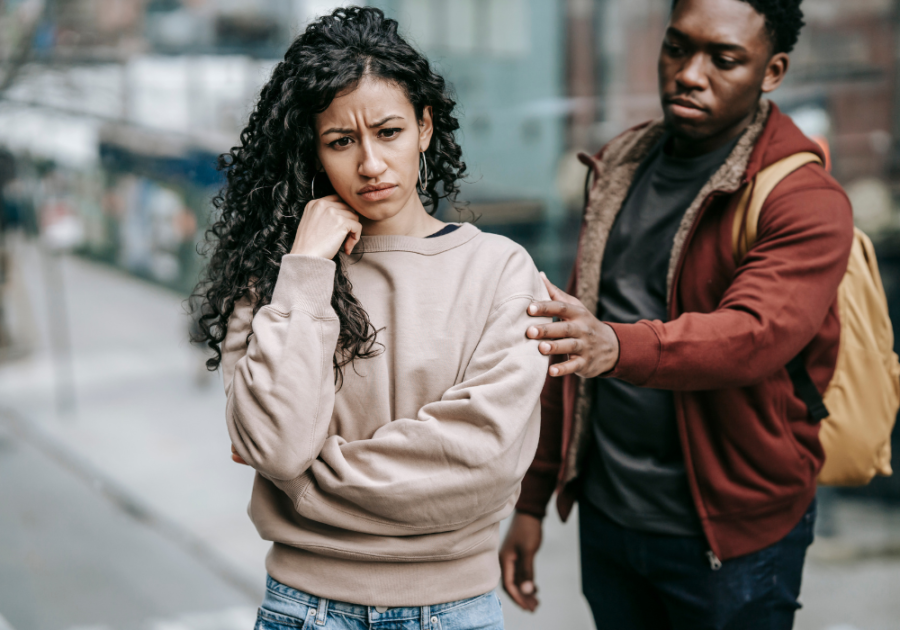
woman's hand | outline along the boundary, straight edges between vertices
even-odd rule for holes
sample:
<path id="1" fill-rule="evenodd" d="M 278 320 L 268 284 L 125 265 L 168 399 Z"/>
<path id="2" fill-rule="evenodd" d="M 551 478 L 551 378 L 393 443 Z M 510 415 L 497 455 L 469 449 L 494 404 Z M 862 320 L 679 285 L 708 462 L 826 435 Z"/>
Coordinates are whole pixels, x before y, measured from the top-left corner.
<path id="1" fill-rule="evenodd" d="M 292 248 L 290 253 L 333 259 L 343 245 L 344 252 L 349 255 L 361 237 L 362 226 L 358 215 L 335 194 L 308 202 L 298 228 Z"/>
<path id="2" fill-rule="evenodd" d="M 233 444 L 232 443 L 231 450 L 231 457 L 234 462 L 244 465 L 248 465 L 240 456 L 237 452 Z"/>

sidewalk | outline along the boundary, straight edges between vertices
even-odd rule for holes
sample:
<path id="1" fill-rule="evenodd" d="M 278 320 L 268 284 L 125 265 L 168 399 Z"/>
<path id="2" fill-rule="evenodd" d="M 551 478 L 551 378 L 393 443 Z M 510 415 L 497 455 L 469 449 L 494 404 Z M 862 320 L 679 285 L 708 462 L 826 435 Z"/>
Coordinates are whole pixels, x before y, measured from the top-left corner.
<path id="1" fill-rule="evenodd" d="M 224 398 L 218 374 L 198 383 L 200 356 L 186 341 L 188 324 L 179 296 L 109 268 L 75 258 L 64 258 L 62 268 L 75 379 L 75 413 L 58 414 L 54 396 L 54 367 L 45 283 L 39 251 L 32 244 L 17 244 L 15 299 L 27 298 L 36 317 L 37 346 L 32 354 L 0 364 L 0 428 L 33 453 L 23 465 L 45 481 L 31 492 L 44 498 L 63 468 L 88 492 L 72 491 L 66 506 L 75 513 L 100 511 L 90 506 L 99 501 L 116 506 L 123 541 L 127 539 L 125 524 L 159 545 L 159 555 L 172 559 L 180 554 L 203 583 L 222 589 L 226 604 L 197 602 L 194 608 L 173 605 L 167 618 L 178 616 L 177 628 L 232 629 L 228 619 L 251 619 L 262 594 L 265 555 L 269 544 L 260 540 L 246 514 L 253 472 L 230 461 L 230 444 L 224 424 Z M 817 556 L 815 545 L 806 572 L 803 596 L 805 607 L 798 617 L 798 630 L 887 630 L 899 627 L 900 599 L 895 595 L 900 579 L 900 558 L 861 559 L 850 553 L 842 563 Z M 536 565 L 542 604 L 536 615 L 524 614 L 504 598 L 507 627 L 512 630 L 593 628 L 590 615 L 581 595 L 575 520 L 564 526 L 552 515 L 547 522 L 544 545 Z M 160 604 L 168 591 L 164 580 L 148 583 L 142 597 Z M 61 618 L 52 628 L 86 630 L 84 615 Z M 98 572 L 71 575 L 100 582 L 122 576 L 98 564 Z M 132 626 L 119 625 L 98 609 L 92 628 L 114 630 Z M 64 537 L 75 532 L 73 516 L 63 516 L 57 534 Z M 173 560 L 170 566 L 174 584 L 183 577 Z M 851 528 L 859 510 L 841 514 Z M 85 565 L 54 567 L 60 571 L 85 570 Z M 0 593 L 0 629 L 7 611 Z M 22 495 L 8 499 L 20 511 Z M 51 626 L 11 626 L 19 630 Z"/>

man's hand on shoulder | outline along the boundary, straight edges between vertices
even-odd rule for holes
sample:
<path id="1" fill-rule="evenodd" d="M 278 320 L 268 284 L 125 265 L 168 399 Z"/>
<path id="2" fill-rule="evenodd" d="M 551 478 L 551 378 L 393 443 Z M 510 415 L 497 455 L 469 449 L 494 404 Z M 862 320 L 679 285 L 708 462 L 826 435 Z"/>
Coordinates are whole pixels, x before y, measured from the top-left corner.
<path id="1" fill-rule="evenodd" d="M 560 320 L 549 324 L 530 326 L 527 331 L 528 338 L 546 340 L 539 344 L 540 353 L 547 355 L 569 355 L 565 361 L 551 364 L 549 370 L 550 376 L 557 377 L 575 373 L 587 379 L 609 372 L 616 366 L 619 356 L 619 344 L 617 336 L 611 327 L 597 319 L 579 300 L 556 287 L 541 273 L 552 301 L 548 302 L 535 302 L 528 307 L 527 314 L 537 317 L 554 317 Z"/>

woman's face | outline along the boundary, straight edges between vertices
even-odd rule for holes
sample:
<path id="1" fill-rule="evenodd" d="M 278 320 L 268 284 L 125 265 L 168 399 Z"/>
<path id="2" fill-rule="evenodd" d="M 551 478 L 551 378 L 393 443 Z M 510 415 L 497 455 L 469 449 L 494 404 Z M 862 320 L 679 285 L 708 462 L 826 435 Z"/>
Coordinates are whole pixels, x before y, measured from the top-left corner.
<path id="1" fill-rule="evenodd" d="M 421 120 L 417 120 L 414 108 L 403 90 L 394 84 L 375 78 L 365 77 L 353 91 L 337 96 L 325 111 L 316 117 L 316 129 L 318 137 L 318 157 L 337 194 L 365 220 L 377 222 L 420 210 L 423 206 L 416 191 L 421 153 L 429 146 L 433 130 L 431 108 L 426 107 Z"/>

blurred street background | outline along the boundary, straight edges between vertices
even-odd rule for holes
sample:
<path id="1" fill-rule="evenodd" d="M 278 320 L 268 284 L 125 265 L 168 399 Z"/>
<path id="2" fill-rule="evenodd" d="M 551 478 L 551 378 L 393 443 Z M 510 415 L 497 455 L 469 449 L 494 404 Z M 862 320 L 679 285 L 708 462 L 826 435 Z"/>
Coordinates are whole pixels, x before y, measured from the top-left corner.
<path id="1" fill-rule="evenodd" d="M 246 515 L 252 472 L 230 461 L 220 375 L 205 372 L 203 352 L 186 341 L 191 324 L 183 308 L 203 262 L 196 250 L 211 216 L 210 198 L 222 185 L 214 157 L 235 144 L 257 93 L 291 40 L 310 19 L 341 5 L 327 0 L 0 0 L 0 630 L 234 630 L 251 628 L 263 590 L 265 549 Z M 393 17 L 455 87 L 461 113 L 461 144 L 471 173 L 461 195 L 483 230 L 502 233 L 525 245 L 551 280 L 564 284 L 574 257 L 585 175 L 576 153 L 596 150 L 622 130 L 660 114 L 656 86 L 656 59 L 671 0 L 370 0 Z M 900 325 L 900 0 L 804 0 L 807 21 L 787 82 L 773 99 L 831 154 L 831 171 L 852 196 L 857 222 L 875 241 L 895 325 Z M 797 627 L 803 630 L 884 630 L 900 628 L 900 474 L 856 490 L 821 490 L 818 539 L 810 551 Z M 534 616 L 503 600 L 508 629 L 592 628 L 579 583 L 577 527 L 550 516 L 537 568 L 542 605 Z M 459 220 L 455 209 L 440 208 L 442 219 Z"/>

